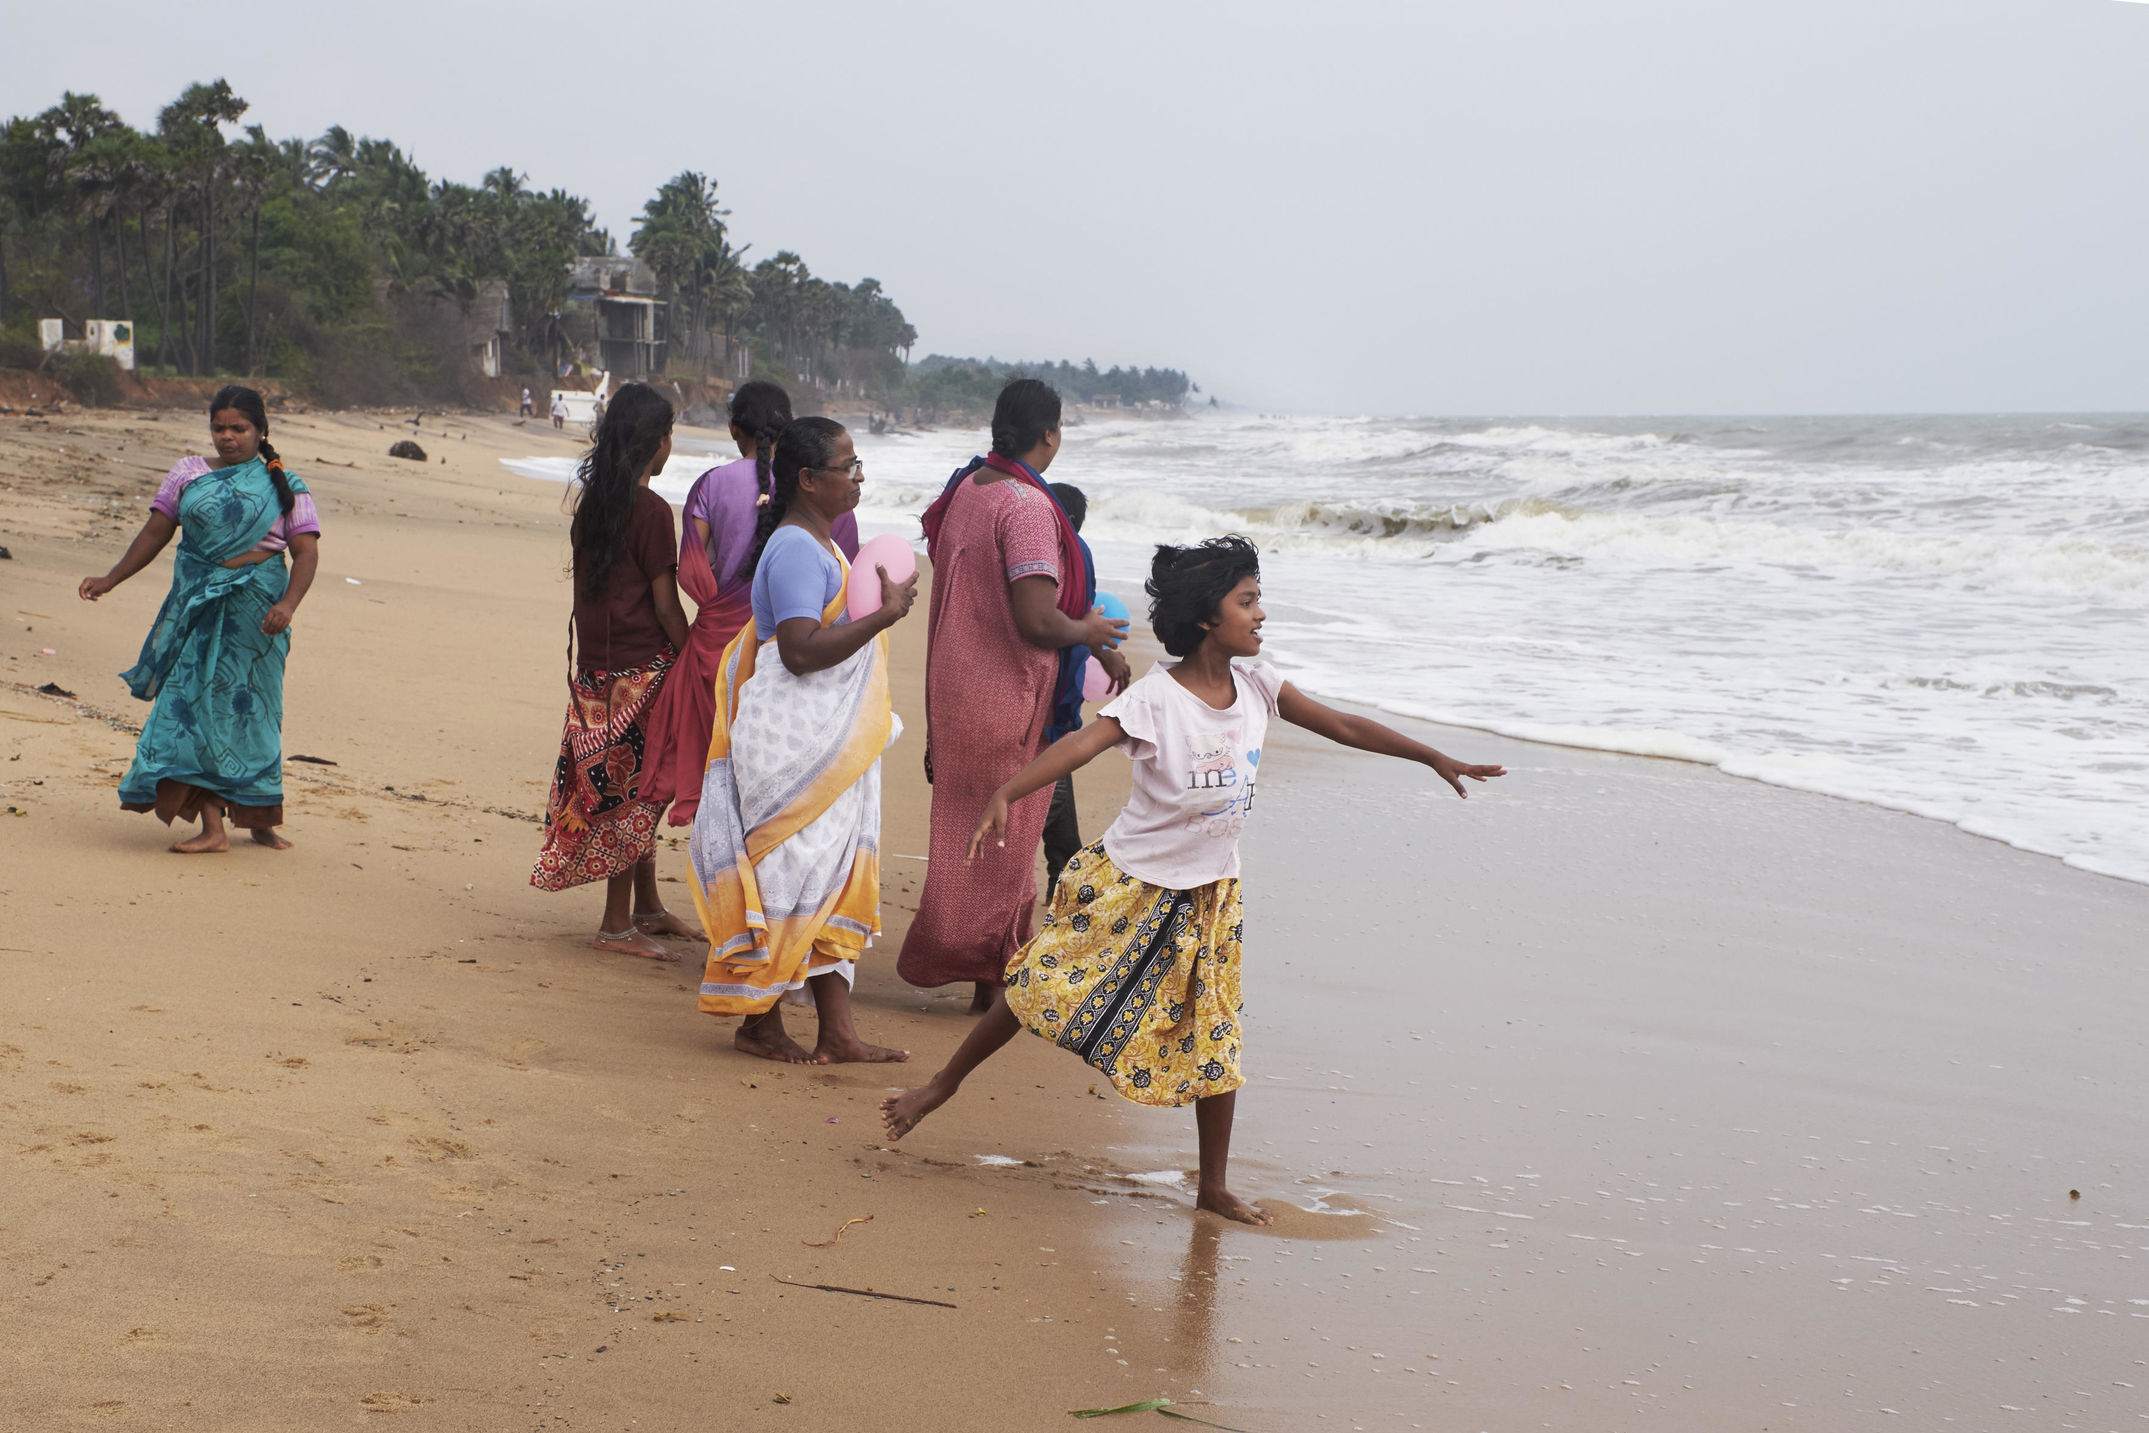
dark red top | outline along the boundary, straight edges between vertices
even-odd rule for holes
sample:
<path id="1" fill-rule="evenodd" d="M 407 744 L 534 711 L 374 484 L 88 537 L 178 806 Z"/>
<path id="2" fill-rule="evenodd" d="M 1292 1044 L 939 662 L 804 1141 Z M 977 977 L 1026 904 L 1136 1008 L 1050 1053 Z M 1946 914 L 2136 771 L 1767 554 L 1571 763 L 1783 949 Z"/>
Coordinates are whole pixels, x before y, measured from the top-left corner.
<path id="1" fill-rule="evenodd" d="M 651 582 L 660 575 L 676 573 L 678 546 L 671 507 L 663 497 L 644 486 L 637 490 L 623 546 L 608 573 L 602 597 L 586 593 L 577 568 L 574 614 L 579 666 L 584 672 L 622 672 L 648 664 L 669 645 L 652 600 Z"/>

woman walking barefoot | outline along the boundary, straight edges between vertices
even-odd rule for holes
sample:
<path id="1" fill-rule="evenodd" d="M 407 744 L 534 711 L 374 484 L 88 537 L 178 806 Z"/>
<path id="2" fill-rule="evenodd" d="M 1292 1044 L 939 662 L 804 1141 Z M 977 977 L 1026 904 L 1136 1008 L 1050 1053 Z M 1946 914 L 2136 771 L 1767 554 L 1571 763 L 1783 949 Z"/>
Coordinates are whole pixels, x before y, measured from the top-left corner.
<path id="1" fill-rule="evenodd" d="M 972 857 L 1005 839 L 1011 802 L 1051 784 L 1116 745 L 1134 761 L 1130 801 L 1103 838 L 1069 860 L 1037 937 L 1014 960 L 1002 995 L 931 1082 L 882 1102 L 887 1133 L 898 1140 L 954 1094 L 968 1075 L 1023 1028 L 1081 1056 L 1130 1100 L 1153 1106 L 1195 1105 L 1200 1164 L 1198 1207 L 1253 1225 L 1271 1217 L 1229 1191 L 1226 1175 L 1240 1069 L 1240 894 L 1237 839 L 1252 806 L 1267 722 L 1273 715 L 1347 746 L 1421 762 L 1465 796 L 1462 782 L 1504 775 L 1499 765 L 1465 765 L 1373 721 L 1335 711 L 1301 694 L 1258 656 L 1262 621 L 1257 551 L 1235 535 L 1184 548 L 1159 546 L 1147 587 L 1156 635 L 1177 663 L 1160 664 L 1105 708 L 1091 726 L 1055 744 L 994 792 L 969 846 Z"/>
<path id="2" fill-rule="evenodd" d="M 574 591 L 569 705 L 547 806 L 544 840 L 530 883 L 553 892 L 601 879 L 607 882 L 607 902 L 593 947 L 656 959 L 677 960 L 653 935 L 695 936 L 697 932 L 663 908 L 654 873 L 654 837 L 661 806 L 643 797 L 641 786 L 648 714 L 688 632 L 675 585 L 676 549 L 670 505 L 646 485 L 670 455 L 673 414 L 670 403 L 645 384 L 629 383 L 614 396 L 598 426 L 593 446 L 581 464 L 571 529 Z"/>
<path id="3" fill-rule="evenodd" d="M 708 762 L 691 842 L 696 902 L 712 941 L 698 1003 L 704 1013 L 744 1016 L 733 1044 L 742 1052 L 791 1063 L 900 1062 L 908 1053 L 866 1044 L 853 1027 L 849 992 L 856 961 L 879 930 L 880 756 L 902 729 L 890 706 L 885 631 L 910 611 L 917 582 L 850 568 L 832 535 L 836 522 L 856 509 L 863 471 L 845 428 L 823 417 L 790 423 L 773 449 L 774 485 L 748 558 L 754 619 L 721 655 Z M 782 1003 L 809 999 L 818 1009 L 820 1034 L 810 1056 L 783 1030 Z M 859 621 L 847 617 L 849 584 L 874 583 L 879 608 Z"/>
<path id="4" fill-rule="evenodd" d="M 77 592 L 93 602 L 148 565 L 180 533 L 171 586 L 134 667 L 122 675 L 135 696 L 155 703 L 119 792 L 123 810 L 154 812 L 163 822 L 201 820 L 202 831 L 170 847 L 182 855 L 229 851 L 226 817 L 269 849 L 289 849 L 275 828 L 282 824 L 281 745 L 282 690 L 291 622 L 312 581 L 318 564 L 319 519 L 304 482 L 288 474 L 269 440 L 265 407 L 257 391 L 235 384 L 219 390 L 210 404 L 211 435 L 221 466 L 190 457 L 170 470 L 152 502 L 152 513 L 119 562 L 105 576 L 84 578 Z"/>

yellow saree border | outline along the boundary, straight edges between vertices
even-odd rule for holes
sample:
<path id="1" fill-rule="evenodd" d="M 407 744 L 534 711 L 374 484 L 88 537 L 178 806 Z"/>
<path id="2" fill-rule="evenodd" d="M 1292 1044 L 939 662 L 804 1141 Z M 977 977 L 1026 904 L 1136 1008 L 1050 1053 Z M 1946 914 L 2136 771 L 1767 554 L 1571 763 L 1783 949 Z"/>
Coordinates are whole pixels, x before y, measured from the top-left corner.
<path id="1" fill-rule="evenodd" d="M 878 841 L 861 841 L 843 881 L 821 909 L 767 920 L 754 866 L 821 815 L 880 760 L 893 731 L 886 634 L 881 633 L 863 650 L 873 664 L 850 728 L 813 781 L 783 808 L 750 830 L 705 881 L 698 868 L 690 885 L 696 908 L 710 939 L 698 1009 L 716 1015 L 761 1013 L 802 980 L 859 955 L 880 928 Z M 721 654 L 714 684 L 714 715 L 706 772 L 731 760 L 732 734 L 742 688 L 754 677 L 761 640 L 751 619 Z M 852 567 L 844 560 L 842 586 L 819 618 L 822 628 L 833 626 L 846 608 Z"/>

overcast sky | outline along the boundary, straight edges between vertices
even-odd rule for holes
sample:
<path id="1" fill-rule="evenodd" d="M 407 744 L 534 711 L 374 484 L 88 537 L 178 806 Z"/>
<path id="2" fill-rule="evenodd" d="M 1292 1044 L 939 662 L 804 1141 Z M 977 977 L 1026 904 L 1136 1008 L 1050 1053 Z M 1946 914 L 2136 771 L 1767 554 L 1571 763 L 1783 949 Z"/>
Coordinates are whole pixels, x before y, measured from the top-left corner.
<path id="1" fill-rule="evenodd" d="M 754 258 L 792 247 L 826 278 L 879 277 L 934 352 L 1178 365 L 1228 402 L 1338 412 L 1478 414 L 2149 409 L 2149 4 L 2105 0 L 1412 0 L 1407 3 L 776 3 L 217 5 L 76 2 L 11 9 L 0 54 L 0 110 L 25 114 L 86 88 L 141 127 L 190 80 L 227 77 L 272 136 L 316 135 L 332 123 L 397 141 L 433 175 L 472 181 L 500 163 L 587 197 L 623 245 L 643 198 L 685 167 L 714 175 Z"/>

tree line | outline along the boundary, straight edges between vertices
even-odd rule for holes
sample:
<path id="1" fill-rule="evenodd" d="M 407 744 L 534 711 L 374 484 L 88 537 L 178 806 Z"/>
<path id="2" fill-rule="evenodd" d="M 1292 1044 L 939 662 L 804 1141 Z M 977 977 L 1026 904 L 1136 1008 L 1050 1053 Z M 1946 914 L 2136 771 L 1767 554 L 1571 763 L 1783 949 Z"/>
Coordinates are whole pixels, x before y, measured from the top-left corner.
<path id="1" fill-rule="evenodd" d="M 495 168 L 474 185 L 433 177 L 391 140 L 355 135 L 338 125 L 313 138 L 270 138 L 226 80 L 191 84 L 143 130 L 129 125 L 92 94 L 64 93 L 58 104 L 0 127 L 0 366 L 35 366 L 48 360 L 34 338 L 37 318 L 124 320 L 132 326 L 138 368 L 175 375 L 267 377 L 328 403 L 480 400 L 483 387 L 470 355 L 473 331 L 497 332 L 498 317 L 478 310 L 481 295 L 505 292 L 502 374 L 544 387 L 563 361 L 589 351 L 590 321 L 568 303 L 575 260 L 619 255 L 615 239 L 594 221 L 588 201 L 560 189 L 537 191 L 511 166 Z M 831 393 L 942 412 L 987 410 L 1000 384 L 1017 372 L 1046 378 L 1077 401 L 1180 404 L 1193 388 L 1179 371 L 930 358 L 909 364 L 918 333 L 877 280 L 830 282 L 791 249 L 758 258 L 733 241 L 715 179 L 691 170 L 664 182 L 636 216 L 626 249 L 652 271 L 668 322 L 668 373 L 680 377 L 736 375 L 738 344 L 748 346 L 755 374 Z"/>

